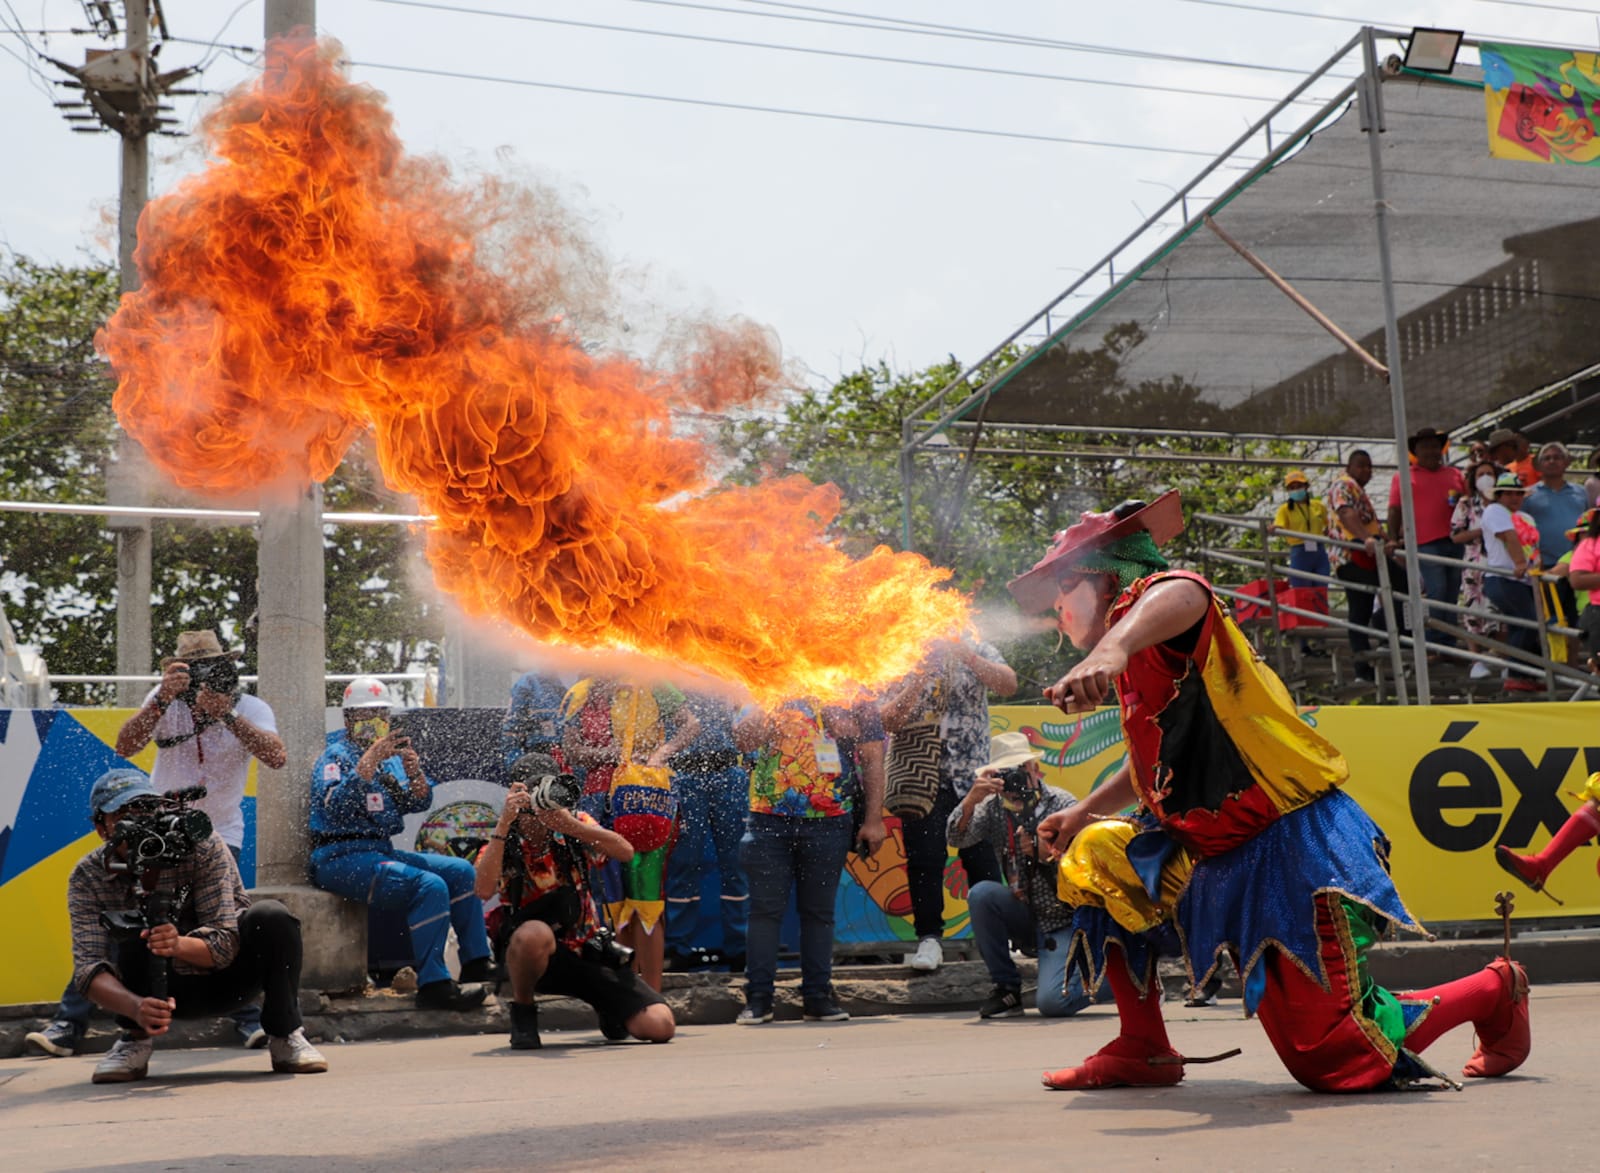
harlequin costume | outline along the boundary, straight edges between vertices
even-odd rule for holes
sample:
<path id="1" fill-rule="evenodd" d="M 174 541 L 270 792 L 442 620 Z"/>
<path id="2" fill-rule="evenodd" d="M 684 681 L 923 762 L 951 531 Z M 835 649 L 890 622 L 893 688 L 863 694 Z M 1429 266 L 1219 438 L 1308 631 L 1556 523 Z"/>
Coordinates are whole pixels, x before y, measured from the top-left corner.
<path id="1" fill-rule="evenodd" d="M 1258 1016 L 1290 1074 L 1313 1091 L 1357 1091 L 1399 1085 L 1434 1073 L 1416 1057 L 1433 1040 L 1464 1021 L 1476 1024 L 1481 1044 L 1464 1071 L 1469 1076 L 1501 1075 L 1520 1065 L 1529 1050 L 1526 974 L 1515 963 L 1499 960 L 1477 975 L 1433 989 L 1394 994 L 1367 976 L 1366 950 L 1391 925 L 1422 934 L 1387 873 L 1388 840 L 1361 807 L 1338 789 L 1349 775 L 1345 758 L 1300 717 L 1282 682 L 1264 666 L 1203 577 L 1169 569 L 1156 546 L 1182 530 L 1178 496 L 1171 492 L 1150 506 L 1134 503 L 1107 514 L 1091 514 L 1057 537 L 1046 557 L 1009 587 L 1025 610 L 1044 610 L 1065 575 L 1110 574 L 1120 587 L 1105 616 L 1107 631 L 1126 618 L 1145 594 L 1162 582 L 1188 581 L 1208 592 L 1204 616 L 1184 635 L 1130 653 L 1117 687 L 1137 812 L 1088 824 L 1068 846 L 1060 864 L 1059 895 L 1076 909 L 1070 958 L 1094 988 L 1109 981 L 1118 1003 L 1121 1035 L 1080 1066 L 1046 1074 L 1046 1086 L 1065 1089 L 1178 1083 L 1185 1061 L 1167 1041 L 1154 965 L 1159 953 L 1182 955 L 1194 985 L 1204 984 L 1227 952 L 1241 977 L 1247 1013 Z"/>

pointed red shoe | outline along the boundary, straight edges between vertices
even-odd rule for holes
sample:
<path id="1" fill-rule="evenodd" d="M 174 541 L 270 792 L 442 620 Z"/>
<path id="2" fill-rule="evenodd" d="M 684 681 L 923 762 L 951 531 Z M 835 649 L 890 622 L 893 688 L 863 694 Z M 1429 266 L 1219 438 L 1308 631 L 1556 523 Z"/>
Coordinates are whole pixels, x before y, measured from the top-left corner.
<path id="1" fill-rule="evenodd" d="M 1169 1047 L 1155 1047 L 1148 1043 L 1119 1036 L 1096 1053 L 1088 1057 L 1081 1066 L 1043 1073 L 1042 1081 L 1045 1087 L 1054 1090 L 1084 1090 L 1125 1086 L 1168 1086 L 1177 1084 L 1184 1078 L 1183 1057 Z"/>
<path id="2" fill-rule="evenodd" d="M 1495 858 L 1500 867 L 1536 892 L 1542 891 L 1547 877 L 1545 871 L 1529 857 L 1518 855 L 1502 843 L 1495 848 Z"/>
<path id="3" fill-rule="evenodd" d="M 1504 1030 L 1493 1036 L 1481 1028 L 1478 1033 L 1479 1046 L 1462 1070 L 1465 1077 L 1498 1077 L 1514 1071 L 1526 1060 L 1531 1050 L 1531 1034 L 1528 978 L 1522 965 L 1498 957 L 1488 968 L 1499 972 L 1506 982 L 1509 1005 L 1506 1009 L 1508 1023 Z"/>

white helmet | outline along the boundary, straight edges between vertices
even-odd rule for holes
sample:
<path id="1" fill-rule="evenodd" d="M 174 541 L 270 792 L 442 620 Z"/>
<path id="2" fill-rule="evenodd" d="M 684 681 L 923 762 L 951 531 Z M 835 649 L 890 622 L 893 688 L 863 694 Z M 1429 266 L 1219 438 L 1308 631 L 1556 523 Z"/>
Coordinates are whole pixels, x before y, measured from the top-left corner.
<path id="1" fill-rule="evenodd" d="M 343 711 L 374 708 L 393 709 L 393 698 L 387 685 L 376 677 L 364 676 L 352 680 L 345 688 L 341 707 Z"/>

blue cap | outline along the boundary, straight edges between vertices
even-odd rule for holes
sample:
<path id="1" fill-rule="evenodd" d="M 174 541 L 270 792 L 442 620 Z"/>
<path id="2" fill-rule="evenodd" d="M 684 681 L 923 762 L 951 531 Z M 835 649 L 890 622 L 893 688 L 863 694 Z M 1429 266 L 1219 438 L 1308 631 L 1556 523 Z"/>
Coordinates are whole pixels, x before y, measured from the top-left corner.
<path id="1" fill-rule="evenodd" d="M 161 796 L 143 771 L 133 768 L 114 768 L 101 775 L 94 783 L 91 791 L 90 802 L 92 814 L 110 814 L 140 798 Z"/>

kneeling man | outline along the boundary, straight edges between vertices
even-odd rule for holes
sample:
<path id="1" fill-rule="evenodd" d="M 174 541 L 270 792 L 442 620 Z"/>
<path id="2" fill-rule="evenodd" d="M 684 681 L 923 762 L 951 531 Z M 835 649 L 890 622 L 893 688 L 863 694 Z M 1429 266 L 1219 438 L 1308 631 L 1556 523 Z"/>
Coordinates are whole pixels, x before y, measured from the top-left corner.
<path id="1" fill-rule="evenodd" d="M 632 951 L 620 945 L 601 923 L 589 880 L 589 865 L 631 860 L 634 849 L 624 837 L 600 826 L 589 815 L 548 803 L 568 787 L 567 801 L 577 801 L 578 786 L 548 755 L 533 753 L 519 758 L 512 770 L 513 783 L 494 832 L 477 857 L 476 891 L 481 900 L 498 893 L 501 903 L 489 915 L 490 929 L 512 985 L 510 1045 L 515 1049 L 540 1048 L 535 992 L 577 998 L 595 1008 L 602 1033 L 612 1041 L 631 1037 L 652 1042 L 669 1042 L 676 1030 L 671 1008 L 630 967 Z"/>
<path id="2" fill-rule="evenodd" d="M 978 1012 L 983 1019 L 1015 1016 L 1024 1012 L 1019 969 L 1010 954 L 1013 941 L 1024 952 L 1038 954 L 1037 1008 L 1042 1017 L 1069 1017 L 1090 1004 L 1079 973 L 1066 970 L 1074 909 L 1057 898 L 1056 867 L 1042 856 L 1036 830 L 1043 818 L 1073 806 L 1076 800 L 1067 792 L 1044 784 L 1039 754 L 1021 733 L 1002 733 L 991 738 L 990 763 L 980 770 L 970 790 L 949 816 L 946 833 L 949 845 L 960 850 L 986 841 L 1001 858 L 1006 884 L 984 879 L 971 887 L 968 898 L 973 935 L 995 988 Z"/>
<path id="3" fill-rule="evenodd" d="M 173 820 L 179 804 L 158 792 L 141 770 L 120 767 L 103 774 L 90 789 L 91 818 L 104 843 L 82 859 L 70 875 L 68 893 L 74 966 L 73 988 L 116 1015 L 123 1034 L 93 1071 L 92 1083 L 130 1082 L 146 1078 L 154 1038 L 168 1031 L 173 1018 L 214 1015 L 236 1010 L 263 994 L 261 1018 L 274 1072 L 311 1073 L 327 1071 L 327 1062 L 303 1035 L 298 992 L 302 954 L 299 922 L 277 900 L 250 901 L 228 846 L 198 811 Z M 195 817 L 206 837 L 190 837 Z"/>

